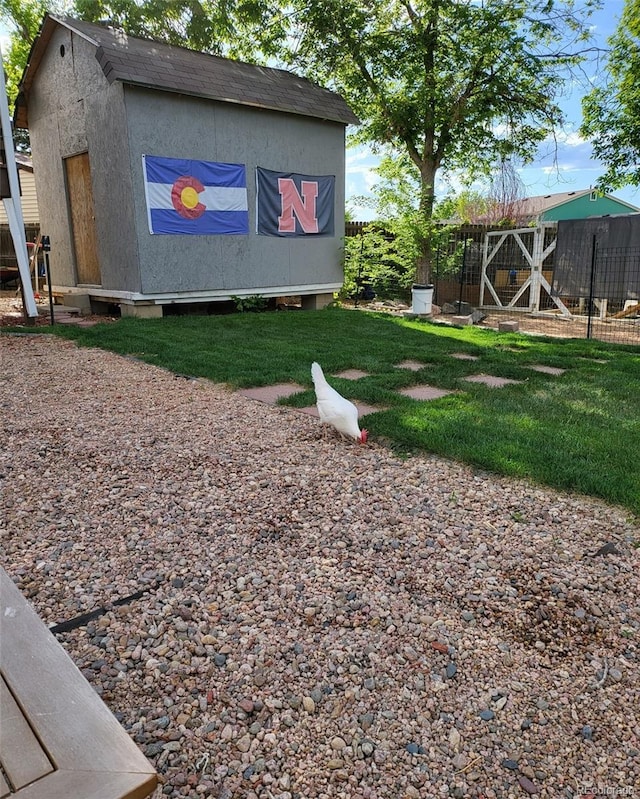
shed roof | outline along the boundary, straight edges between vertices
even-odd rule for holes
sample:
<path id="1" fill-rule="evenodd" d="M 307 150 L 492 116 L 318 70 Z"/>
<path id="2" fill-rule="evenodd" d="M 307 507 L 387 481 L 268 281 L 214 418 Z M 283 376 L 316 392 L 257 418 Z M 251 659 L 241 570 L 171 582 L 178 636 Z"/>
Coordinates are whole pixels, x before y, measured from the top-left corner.
<path id="1" fill-rule="evenodd" d="M 87 40 L 96 47 L 96 57 L 109 83 L 117 81 L 133 85 L 196 96 L 208 99 L 297 114 L 347 124 L 359 124 L 358 119 L 341 96 L 288 71 L 236 61 L 150 40 L 133 37 L 120 30 L 67 17 L 47 15 L 31 50 L 27 66 L 22 77 L 19 96 L 16 101 L 15 122 L 17 127 L 28 127 L 28 101 L 29 91 L 42 58 L 56 26 L 61 25 Z"/>
<path id="2" fill-rule="evenodd" d="M 29 172 L 33 172 L 33 163 L 31 157 L 23 153 L 15 152 L 15 159 L 17 168 Z"/>

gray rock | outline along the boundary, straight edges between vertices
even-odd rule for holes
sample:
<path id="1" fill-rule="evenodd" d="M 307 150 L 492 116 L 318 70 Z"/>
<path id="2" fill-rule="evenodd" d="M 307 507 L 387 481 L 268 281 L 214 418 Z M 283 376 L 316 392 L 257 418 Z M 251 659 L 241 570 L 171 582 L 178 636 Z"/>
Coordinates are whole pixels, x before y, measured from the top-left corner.
<path id="1" fill-rule="evenodd" d="M 314 688 L 310 693 L 310 695 L 314 702 L 317 703 L 321 702 L 323 698 L 323 693 L 321 689 L 319 688 Z"/>
<path id="2" fill-rule="evenodd" d="M 529 795 L 539 794 L 540 790 L 528 777 L 522 775 L 518 777 L 518 782 L 525 792 L 526 791 Z"/>
<path id="3" fill-rule="evenodd" d="M 362 729 L 365 730 L 369 729 L 373 723 L 374 719 L 374 714 L 370 713 L 365 713 L 358 717 L 358 721 Z"/>
<path id="4" fill-rule="evenodd" d="M 367 740 L 363 740 L 361 744 L 361 748 L 363 753 L 365 757 L 371 756 L 375 750 L 375 746 L 372 741 Z"/>

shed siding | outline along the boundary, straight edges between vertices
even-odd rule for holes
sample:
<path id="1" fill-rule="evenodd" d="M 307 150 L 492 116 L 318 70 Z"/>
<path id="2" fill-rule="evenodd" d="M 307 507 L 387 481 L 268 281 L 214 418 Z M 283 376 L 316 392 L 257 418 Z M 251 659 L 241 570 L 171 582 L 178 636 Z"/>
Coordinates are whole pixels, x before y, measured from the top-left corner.
<path id="1" fill-rule="evenodd" d="M 598 197 L 594 200 L 590 199 L 591 194 L 586 194 L 547 210 L 540 215 L 540 221 L 555 221 L 575 219 L 585 219 L 592 216 L 598 216 L 634 213 L 634 210 L 627 205 L 609 197 Z"/>
<path id="2" fill-rule="evenodd" d="M 341 282 L 340 251 L 344 220 L 344 132 L 342 124 L 326 123 L 304 117 L 131 87 L 126 87 L 125 93 L 130 142 L 130 171 L 133 176 L 143 293 L 183 291 L 262 289 L 272 286 Z M 149 234 L 143 184 L 142 154 L 188 158 L 246 164 L 250 234 L 241 236 L 162 236 Z M 274 238 L 255 235 L 255 169 L 257 165 L 277 171 L 337 175 L 335 205 L 336 235 L 332 237 Z"/>
<path id="3" fill-rule="evenodd" d="M 41 226 L 51 237 L 51 258 L 52 282 L 56 285 L 75 286 L 76 280 L 71 222 L 65 188 L 64 158 L 84 152 L 89 152 L 99 257 L 103 288 L 138 291 L 140 284 L 137 262 L 131 256 L 135 251 L 135 229 L 131 218 L 132 208 L 126 129 L 123 112 L 122 84 L 108 85 L 95 58 L 95 47 L 66 29 L 58 26 L 45 54 L 30 96 L 29 117 L 36 182 L 41 203 Z M 113 247 L 106 249 L 104 243 L 109 234 L 114 240 Z M 109 232 L 116 228 L 116 237 Z M 119 189 L 112 195 L 114 185 Z"/>
<path id="4" fill-rule="evenodd" d="M 67 115 L 67 111 L 78 102 L 73 100 L 75 81 L 72 68 L 71 35 L 69 31 L 58 29 L 52 38 L 51 46 L 44 55 L 30 98 L 30 136 L 35 179 L 40 205 L 41 229 L 50 236 L 52 248 L 50 259 L 52 278 L 55 283 L 73 286 L 75 281 L 70 221 L 64 192 L 65 180 L 61 156 L 64 146 L 68 145 L 63 132 L 62 121 Z M 62 45 L 66 52 L 70 57 L 61 58 L 59 50 Z"/>

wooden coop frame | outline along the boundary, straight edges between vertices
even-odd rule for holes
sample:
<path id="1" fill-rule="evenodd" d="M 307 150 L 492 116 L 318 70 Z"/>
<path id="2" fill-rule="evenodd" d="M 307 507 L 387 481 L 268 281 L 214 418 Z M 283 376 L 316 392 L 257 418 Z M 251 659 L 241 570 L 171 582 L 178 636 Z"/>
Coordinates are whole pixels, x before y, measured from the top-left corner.
<path id="1" fill-rule="evenodd" d="M 534 228 L 529 227 L 502 231 L 490 231 L 485 234 L 484 243 L 479 303 L 482 308 L 508 308 L 535 313 L 540 313 L 542 291 L 544 290 L 563 316 L 568 318 L 572 316 L 569 310 L 559 298 L 553 295 L 551 286 L 552 274 L 543 270 L 545 260 L 555 249 L 557 241 L 557 223 L 542 223 Z M 507 243 L 514 241 L 524 257 L 528 270 L 517 270 L 516 284 L 517 290 L 505 305 L 499 295 L 499 290 L 505 287 L 511 271 L 509 267 L 497 268 L 494 276 L 489 277 L 488 268 Z M 529 288 L 529 306 L 525 308 L 516 304 Z M 547 233 L 552 230 L 555 234 L 551 242 L 546 245 Z M 485 303 L 485 291 L 489 294 L 495 304 Z M 521 271 L 526 271 L 526 276 L 519 275 Z"/>

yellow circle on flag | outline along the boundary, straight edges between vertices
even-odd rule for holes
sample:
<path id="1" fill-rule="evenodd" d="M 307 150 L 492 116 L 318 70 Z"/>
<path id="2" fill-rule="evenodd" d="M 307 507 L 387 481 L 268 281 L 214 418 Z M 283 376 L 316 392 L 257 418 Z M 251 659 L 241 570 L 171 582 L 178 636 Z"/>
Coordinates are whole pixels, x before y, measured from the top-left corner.
<path id="1" fill-rule="evenodd" d="M 198 192 L 191 186 L 188 186 L 182 189 L 181 196 L 181 200 L 183 204 L 186 208 L 192 209 L 198 204 L 199 200 Z"/>

